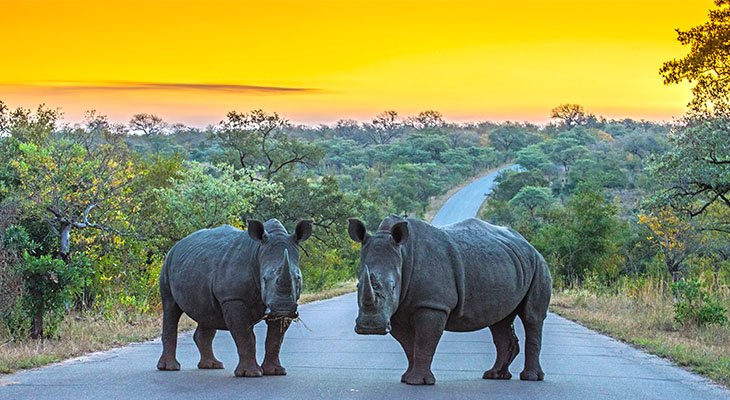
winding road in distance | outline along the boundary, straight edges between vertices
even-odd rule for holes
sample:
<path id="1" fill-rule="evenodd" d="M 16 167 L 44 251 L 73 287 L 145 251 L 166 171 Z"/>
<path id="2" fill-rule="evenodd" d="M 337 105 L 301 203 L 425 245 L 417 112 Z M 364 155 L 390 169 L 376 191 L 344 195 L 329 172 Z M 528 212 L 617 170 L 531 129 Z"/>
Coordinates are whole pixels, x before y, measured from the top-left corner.
<path id="1" fill-rule="evenodd" d="M 180 334 L 178 357 L 183 369 L 177 372 L 157 371 L 155 367 L 162 349 L 159 339 L 98 353 L 42 368 L 0 377 L 0 399 L 32 399 L 51 398 L 74 399 L 379 399 L 582 399 L 729 399 L 729 392 L 660 358 L 645 353 L 550 313 L 545 324 L 541 363 L 546 375 L 544 382 L 481 380 L 482 372 L 491 367 L 496 355 L 489 330 L 467 333 L 444 333 L 432 364 L 437 381 L 435 386 L 409 386 L 399 381 L 407 365 L 405 355 L 395 340 L 389 336 L 358 336 L 353 331 L 357 310 L 355 293 L 334 298 L 300 306 L 302 323 L 293 325 L 286 334 L 280 358 L 289 373 L 283 377 L 236 378 L 232 375 L 238 358 L 229 332 L 219 332 L 214 343 L 215 354 L 226 365 L 224 370 L 197 370 L 198 354 L 190 333 Z M 479 194 L 464 201 L 459 191 L 447 202 L 433 220 L 441 226 L 475 214 L 484 197 L 491 188 L 494 176 L 489 175 L 462 189 Z M 255 327 L 259 362 L 263 357 L 263 343 L 266 327 L 261 323 Z M 523 353 L 519 354 L 510 369 L 517 378 L 523 366 Z M 524 342 L 522 327 L 517 319 L 516 328 L 520 341 Z M 468 208 L 472 215 L 462 214 Z"/>

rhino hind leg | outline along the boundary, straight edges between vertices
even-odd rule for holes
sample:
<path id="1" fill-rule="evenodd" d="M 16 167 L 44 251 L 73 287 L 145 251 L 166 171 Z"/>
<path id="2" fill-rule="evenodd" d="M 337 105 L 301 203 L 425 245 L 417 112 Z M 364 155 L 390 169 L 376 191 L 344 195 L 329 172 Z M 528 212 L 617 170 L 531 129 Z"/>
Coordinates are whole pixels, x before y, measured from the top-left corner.
<path id="1" fill-rule="evenodd" d="M 163 326 L 161 339 L 163 346 L 163 352 L 157 364 L 157 369 L 162 370 L 176 371 L 180 369 L 180 364 L 176 359 L 176 355 L 178 327 L 179 320 L 182 314 L 182 310 L 171 297 L 163 296 Z"/>
<path id="2" fill-rule="evenodd" d="M 446 312 L 433 309 L 424 308 L 417 310 L 412 319 L 415 335 L 414 334 L 413 368 L 405 374 L 405 383 L 412 385 L 433 385 L 435 382 L 435 378 L 431 370 L 431 365 L 436 348 L 444 330 L 448 316 Z"/>
<path id="3" fill-rule="evenodd" d="M 494 364 L 492 368 L 484 372 L 483 379 L 511 379 L 512 375 L 509 371 L 509 367 L 519 352 L 519 342 L 515 334 L 513 324 L 516 314 L 513 313 L 501 321 L 489 327 L 490 328 L 495 346 L 497 350 L 497 356 Z"/>
<path id="4" fill-rule="evenodd" d="M 414 338 L 413 330 L 392 321 L 392 326 L 391 335 L 399 342 L 407 357 L 408 365 L 407 371 L 401 376 L 401 382 L 406 383 L 407 376 L 412 372 L 413 366 Z"/>
<path id="5" fill-rule="evenodd" d="M 239 358 L 239 362 L 234 372 L 235 376 L 240 377 L 262 377 L 263 371 L 256 361 L 256 344 L 253 329 L 256 320 L 250 316 L 250 311 L 240 300 L 235 300 L 226 302 L 222 304 L 224 319 L 236 345 Z"/>
<path id="6" fill-rule="evenodd" d="M 223 363 L 216 359 L 214 355 L 212 346 L 213 340 L 216 334 L 217 330 L 212 328 L 208 328 L 198 325 L 193 336 L 194 341 L 196 344 L 200 353 L 201 358 L 198 364 L 198 369 L 223 369 Z"/>
<path id="7" fill-rule="evenodd" d="M 276 318 L 278 319 L 267 320 L 267 334 L 265 344 L 265 349 L 266 351 L 263 363 L 261 365 L 264 375 L 286 375 L 286 370 L 281 364 L 279 357 L 281 347 L 285 333 L 289 326 L 289 322 L 284 320 L 283 318 Z"/>
<path id="8" fill-rule="evenodd" d="M 545 319 L 547 315 L 547 311 L 550 299 L 551 283 L 550 278 L 538 274 L 534 279 L 528 292 L 518 309 L 518 315 L 523 323 L 525 332 L 525 365 L 523 370 L 520 375 L 520 380 L 537 381 L 542 381 L 544 378 L 544 373 L 541 367 L 539 359 L 541 350 L 543 325 Z M 547 271 L 546 267 L 543 271 Z"/>

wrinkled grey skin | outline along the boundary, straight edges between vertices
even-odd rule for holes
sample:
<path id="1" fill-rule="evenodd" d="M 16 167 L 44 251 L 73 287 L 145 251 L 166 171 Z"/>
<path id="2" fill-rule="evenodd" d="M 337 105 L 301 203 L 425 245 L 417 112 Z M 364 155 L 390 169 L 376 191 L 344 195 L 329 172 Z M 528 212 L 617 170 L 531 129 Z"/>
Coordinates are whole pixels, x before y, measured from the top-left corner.
<path id="1" fill-rule="evenodd" d="M 180 365 L 176 359 L 177 329 L 180 316 L 184 312 L 199 324 L 193 336 L 201 356 L 198 369 L 219 369 L 224 367 L 213 355 L 212 342 L 217 330 L 230 330 L 238 350 L 239 362 L 235 370 L 235 376 L 258 377 L 264 375 L 285 375 L 287 371 L 280 365 L 279 354 L 284 334 L 292 318 L 297 317 L 297 305 L 302 285 L 301 274 L 298 264 L 298 245 L 310 236 L 312 229 L 311 221 L 301 221 L 297 225 L 294 233 L 290 235 L 278 220 L 272 219 L 263 224 L 255 220 L 249 220 L 247 233 L 229 225 L 197 231 L 175 244 L 166 257 L 160 274 L 160 287 L 163 310 L 163 352 L 156 367 L 161 370 L 180 370 Z M 256 360 L 253 326 L 264 317 L 268 326 L 265 359 L 260 367 Z"/>
<path id="2" fill-rule="evenodd" d="M 377 232 L 370 236 L 361 221 L 351 218 L 348 231 L 351 239 L 362 243 L 360 279 L 358 285 L 359 310 L 355 330 L 359 334 L 391 334 L 403 347 L 409 363 L 408 369 L 402 376 L 401 381 L 412 385 L 435 384 L 435 379 L 430 366 L 443 330 L 462 332 L 479 330 L 489 326 L 493 335 L 497 356 L 494 366 L 483 374 L 483 379 L 510 379 L 509 366 L 519 352 L 518 341 L 513 328 L 514 317 L 518 314 L 525 328 L 525 366 L 520 375 L 521 380 L 542 380 L 544 376 L 539 360 L 542 338 L 542 328 L 551 295 L 551 276 L 543 257 L 520 235 L 512 229 L 492 225 L 474 218 L 439 228 L 417 219 L 404 219 L 391 215 L 382 222 Z"/>

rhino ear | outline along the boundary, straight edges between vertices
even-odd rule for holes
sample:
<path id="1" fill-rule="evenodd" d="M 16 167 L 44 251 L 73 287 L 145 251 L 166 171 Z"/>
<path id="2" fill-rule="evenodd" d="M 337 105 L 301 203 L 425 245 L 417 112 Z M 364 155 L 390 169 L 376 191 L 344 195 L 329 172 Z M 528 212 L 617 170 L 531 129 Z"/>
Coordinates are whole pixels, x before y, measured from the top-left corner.
<path id="1" fill-rule="evenodd" d="M 400 245 L 409 239 L 408 221 L 400 221 L 393 225 L 391 229 L 391 235 L 393 239 L 397 245 Z"/>
<path id="2" fill-rule="evenodd" d="M 362 243 L 366 241 L 369 236 L 364 225 L 360 220 L 355 218 L 349 219 L 348 233 L 352 240 L 358 242 Z"/>
<path id="3" fill-rule="evenodd" d="M 248 222 L 248 233 L 251 238 L 258 241 L 265 241 L 267 237 L 263 224 L 259 221 L 251 218 Z"/>
<path id="4" fill-rule="evenodd" d="M 308 220 L 303 220 L 298 223 L 295 228 L 294 239 L 297 243 L 307 240 L 310 236 L 312 232 L 312 221 Z"/>

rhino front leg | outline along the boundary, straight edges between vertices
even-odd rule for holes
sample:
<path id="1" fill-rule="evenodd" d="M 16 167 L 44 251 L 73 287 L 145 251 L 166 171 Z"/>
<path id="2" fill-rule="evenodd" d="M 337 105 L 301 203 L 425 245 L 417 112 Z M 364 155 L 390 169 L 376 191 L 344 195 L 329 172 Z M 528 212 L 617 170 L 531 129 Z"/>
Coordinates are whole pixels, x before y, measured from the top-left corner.
<path id="1" fill-rule="evenodd" d="M 253 331 L 253 327 L 256 321 L 251 316 L 248 308 L 241 301 L 236 300 L 223 303 L 222 306 L 225 322 L 233 338 L 236 345 L 239 357 L 239 362 L 234 372 L 237 377 L 262 377 L 263 371 L 256 361 L 256 349 L 255 336 Z"/>
<path id="2" fill-rule="evenodd" d="M 182 311 L 175 301 L 170 297 L 163 296 L 163 326 L 161 339 L 163 346 L 163 352 L 156 367 L 160 370 L 166 370 L 175 371 L 180 370 L 180 365 L 176 358 L 176 352 L 179 320 L 182 314 Z"/>
<path id="3" fill-rule="evenodd" d="M 412 385 L 433 385 L 435 382 L 435 378 L 431 370 L 431 365 L 435 351 L 446 324 L 447 318 L 447 314 L 442 311 L 424 308 L 418 310 L 414 315 L 412 320 L 415 334 L 414 338 L 413 367 L 405 377 L 405 383 Z"/>
<path id="4" fill-rule="evenodd" d="M 413 329 L 404 326 L 393 321 L 392 322 L 392 326 L 391 335 L 400 343 L 406 355 L 408 363 L 407 371 L 401 376 L 401 382 L 405 383 L 408 375 L 412 372 L 413 366 L 414 338 Z"/>
<path id="5" fill-rule="evenodd" d="M 216 334 L 217 330 L 212 328 L 206 328 L 199 325 L 194 333 L 193 338 L 199 350 L 201 358 L 198 364 L 198 369 L 222 369 L 223 365 L 214 355 L 212 347 L 213 340 Z"/>
<path id="6" fill-rule="evenodd" d="M 519 343 L 514 331 L 513 323 L 515 316 L 514 313 L 506 318 L 490 327 L 494 343 L 497 350 L 497 356 L 494 364 L 492 368 L 483 374 L 483 379 L 511 379 L 512 375 L 509 371 L 509 367 L 512 362 L 519 352 Z"/>
<path id="7" fill-rule="evenodd" d="M 267 320 L 267 334 L 265 344 L 266 351 L 264 360 L 262 364 L 263 374 L 266 375 L 286 375 L 286 369 L 281 365 L 279 357 L 281 347 L 285 333 L 290 324 L 281 318 L 271 320 Z"/>

